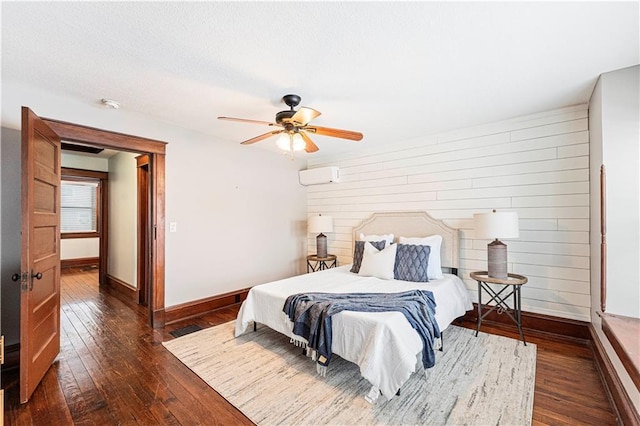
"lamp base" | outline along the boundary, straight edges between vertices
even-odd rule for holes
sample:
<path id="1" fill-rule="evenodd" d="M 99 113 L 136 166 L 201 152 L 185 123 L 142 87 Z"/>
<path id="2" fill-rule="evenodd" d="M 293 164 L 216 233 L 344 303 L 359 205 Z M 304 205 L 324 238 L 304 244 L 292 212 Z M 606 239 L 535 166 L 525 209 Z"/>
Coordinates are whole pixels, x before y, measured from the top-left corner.
<path id="1" fill-rule="evenodd" d="M 492 278 L 504 279 L 508 279 L 507 262 L 507 245 L 497 239 L 487 246 L 488 252 L 488 276 Z"/>
<path id="2" fill-rule="evenodd" d="M 319 258 L 326 258 L 327 256 L 327 238 L 324 234 L 321 233 L 316 237 L 317 251 L 316 253 Z"/>

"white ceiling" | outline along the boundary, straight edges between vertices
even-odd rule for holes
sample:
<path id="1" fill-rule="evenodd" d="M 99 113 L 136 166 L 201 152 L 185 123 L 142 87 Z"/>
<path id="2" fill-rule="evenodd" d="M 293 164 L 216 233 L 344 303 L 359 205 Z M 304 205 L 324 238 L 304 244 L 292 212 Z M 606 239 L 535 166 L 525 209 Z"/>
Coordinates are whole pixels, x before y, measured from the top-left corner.
<path id="1" fill-rule="evenodd" d="M 323 154 L 377 146 L 451 130 L 587 102 L 599 74 L 640 63 L 638 1 L 628 2 L 469 2 L 2 2 L 2 82 L 17 82 L 72 97 L 94 108 L 101 98 L 116 99 L 123 109 L 147 114 L 157 119 L 208 134 L 225 143 L 236 143 L 270 130 L 266 127 L 216 120 L 218 115 L 272 121 L 276 112 L 287 108 L 280 100 L 285 93 L 301 94 L 303 104 L 324 113 L 312 123 L 363 132 L 365 136 L 361 143 L 319 136 L 313 137 Z M 251 149 L 273 149 L 275 138 L 252 145 Z"/>

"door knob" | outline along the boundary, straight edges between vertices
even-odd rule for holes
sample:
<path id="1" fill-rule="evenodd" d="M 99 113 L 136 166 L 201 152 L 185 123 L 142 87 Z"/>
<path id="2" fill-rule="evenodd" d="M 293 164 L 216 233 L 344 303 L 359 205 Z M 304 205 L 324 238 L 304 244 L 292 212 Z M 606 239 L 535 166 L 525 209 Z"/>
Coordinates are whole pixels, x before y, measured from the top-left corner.
<path id="1" fill-rule="evenodd" d="M 11 278 L 12 280 L 12 281 L 16 282 L 20 280 L 20 274 L 16 273 L 14 274 L 13 274 Z"/>
<path id="2" fill-rule="evenodd" d="M 35 274 L 32 273 L 32 278 L 34 278 L 38 280 L 40 280 L 42 278 L 42 274 L 43 273 L 39 272 Z"/>

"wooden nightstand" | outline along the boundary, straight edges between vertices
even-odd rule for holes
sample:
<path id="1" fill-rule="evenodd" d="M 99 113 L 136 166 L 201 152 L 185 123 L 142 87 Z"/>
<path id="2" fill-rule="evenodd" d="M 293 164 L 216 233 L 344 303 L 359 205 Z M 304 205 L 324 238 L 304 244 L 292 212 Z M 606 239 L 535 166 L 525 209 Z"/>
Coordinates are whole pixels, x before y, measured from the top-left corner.
<path id="1" fill-rule="evenodd" d="M 489 277 L 487 271 L 470 272 L 470 277 L 478 282 L 478 313 L 476 337 L 481 327 L 482 319 L 495 310 L 500 314 L 505 312 L 515 323 L 525 346 L 526 342 L 522 328 L 521 317 L 521 286 L 527 283 L 528 278 L 521 275 L 509 273 L 507 279 L 502 279 Z M 483 288 L 492 298 L 486 302 L 487 305 L 495 300 L 496 304 L 483 314 L 482 293 Z M 508 305 L 507 299 L 513 294 L 513 300 L 514 306 L 512 310 Z M 497 293 L 489 284 L 495 284 L 504 286 Z M 507 294 L 503 295 L 506 290 L 511 290 Z"/>
<path id="2" fill-rule="evenodd" d="M 307 259 L 307 272 L 314 272 L 331 268 L 335 268 L 337 265 L 337 256 L 329 254 L 325 257 L 319 257 L 316 255 L 308 255 L 306 259 Z"/>

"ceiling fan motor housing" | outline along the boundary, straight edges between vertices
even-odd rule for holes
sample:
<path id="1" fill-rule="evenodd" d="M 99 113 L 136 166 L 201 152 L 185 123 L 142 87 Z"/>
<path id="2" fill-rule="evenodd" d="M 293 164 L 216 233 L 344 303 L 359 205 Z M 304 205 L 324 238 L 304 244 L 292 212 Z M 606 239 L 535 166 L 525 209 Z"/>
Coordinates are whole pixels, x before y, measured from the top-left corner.
<path id="1" fill-rule="evenodd" d="M 281 111 L 276 114 L 275 119 L 276 123 L 281 124 L 290 120 L 296 112 L 294 109 L 294 107 L 298 106 L 301 100 L 300 96 L 293 94 L 287 94 L 289 95 L 284 95 L 282 99 L 285 104 L 290 107 L 290 110 Z"/>
<path id="2" fill-rule="evenodd" d="M 281 111 L 276 114 L 275 119 L 276 123 L 281 124 L 290 119 L 297 112 L 293 110 L 284 110 L 286 111 Z"/>

